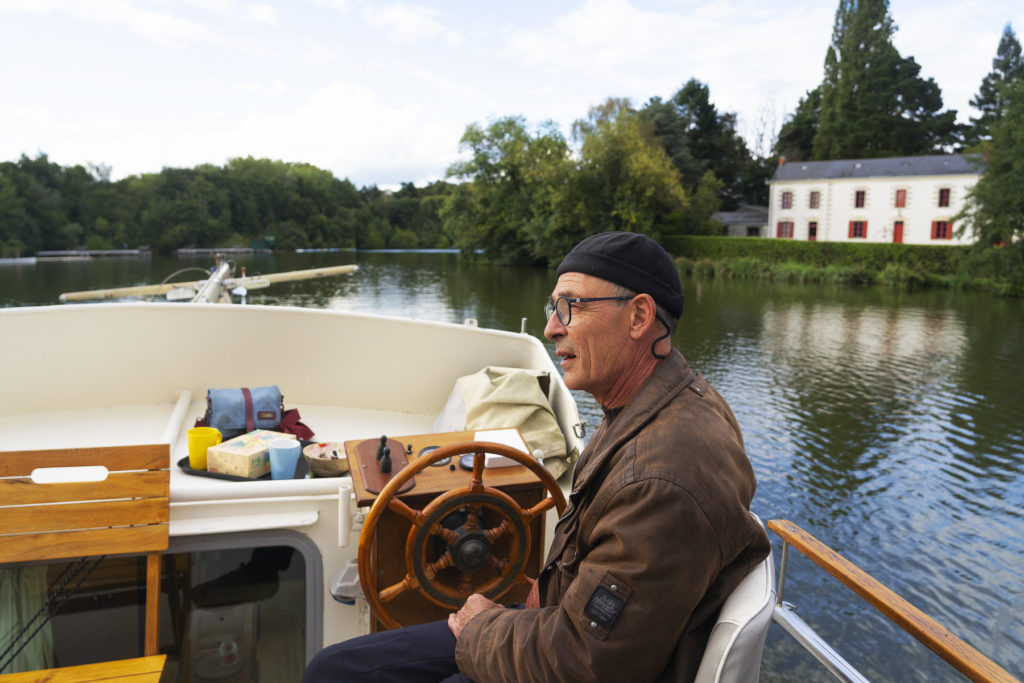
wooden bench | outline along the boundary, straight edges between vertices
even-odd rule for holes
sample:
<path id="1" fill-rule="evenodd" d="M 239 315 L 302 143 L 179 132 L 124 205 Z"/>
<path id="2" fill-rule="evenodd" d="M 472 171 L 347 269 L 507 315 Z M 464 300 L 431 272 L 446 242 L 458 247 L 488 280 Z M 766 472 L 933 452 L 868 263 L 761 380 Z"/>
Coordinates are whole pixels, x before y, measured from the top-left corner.
<path id="1" fill-rule="evenodd" d="M 32 562 L 93 556 L 142 553 L 146 554 L 145 657 L 41 672 L 0 675 L 0 682 L 42 680 L 106 680 L 95 675 L 135 667 L 152 670 L 158 658 L 161 669 L 164 657 L 157 656 L 161 552 L 168 548 L 169 445 L 165 444 L 3 452 L 0 458 L 0 564 Z M 39 483 L 49 475 L 69 475 L 71 483 Z M 130 681 L 159 680 L 145 677 L 148 672 L 139 670 Z M 89 472 L 65 468 L 92 468 Z"/>
<path id="2" fill-rule="evenodd" d="M 117 683 L 158 683 L 163 670 L 166 654 L 144 657 L 44 670 L 3 675 L 0 679 L 4 683 L 79 683 L 113 681 Z"/>

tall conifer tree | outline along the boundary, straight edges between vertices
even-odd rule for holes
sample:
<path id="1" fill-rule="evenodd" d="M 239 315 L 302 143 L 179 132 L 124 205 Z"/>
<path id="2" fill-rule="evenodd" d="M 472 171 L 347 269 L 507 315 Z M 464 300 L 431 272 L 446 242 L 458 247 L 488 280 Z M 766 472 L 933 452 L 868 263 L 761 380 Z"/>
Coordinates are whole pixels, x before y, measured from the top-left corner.
<path id="1" fill-rule="evenodd" d="M 940 112 L 942 101 L 940 89 L 934 80 L 920 78 L 920 67 L 912 57 L 903 58 L 891 42 L 896 28 L 889 14 L 888 0 L 840 0 L 835 19 L 832 41 L 826 54 L 824 79 L 821 85 L 821 111 L 813 146 L 813 157 L 820 160 L 859 157 L 881 157 L 920 154 L 940 151 L 954 141 L 957 130 L 955 110 Z"/>
<path id="2" fill-rule="evenodd" d="M 1000 87 L 1002 106 L 999 117 L 991 123 L 991 141 L 985 145 L 985 168 L 982 176 L 969 192 L 965 209 L 956 219 L 972 232 L 981 247 L 1006 245 L 1006 253 L 1001 254 L 1002 258 L 1010 259 L 1019 278 L 1024 269 L 1024 172 L 1021 168 L 1021 161 L 1024 157 L 1024 78 Z"/>
<path id="3" fill-rule="evenodd" d="M 980 111 L 981 115 L 976 118 L 971 118 L 972 126 L 968 135 L 968 143 L 977 143 L 991 138 L 991 125 L 1003 115 L 1006 103 L 1004 91 L 1007 85 L 1024 80 L 1024 58 L 1021 46 L 1009 22 L 1005 27 L 998 46 L 996 56 L 992 61 L 992 71 L 985 76 L 976 95 L 970 102 L 971 106 Z"/>

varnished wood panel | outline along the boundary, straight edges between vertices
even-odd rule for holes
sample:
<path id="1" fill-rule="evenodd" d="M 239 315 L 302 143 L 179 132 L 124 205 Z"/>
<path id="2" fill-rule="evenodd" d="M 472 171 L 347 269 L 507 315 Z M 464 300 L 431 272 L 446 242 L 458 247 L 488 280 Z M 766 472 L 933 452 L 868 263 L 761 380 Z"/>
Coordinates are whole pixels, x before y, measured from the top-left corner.
<path id="1" fill-rule="evenodd" d="M 117 683 L 158 683 L 165 664 L 166 655 L 155 655 L 145 657 L 74 666 L 55 669 L 0 675 L 0 683 L 83 683 L 113 681 Z"/>
<path id="2" fill-rule="evenodd" d="M 63 531 L 67 530 L 168 522 L 168 497 L 133 500 L 108 500 L 60 505 L 27 505 L 0 508 L 0 530 L 17 530 L 24 533 L 47 531 Z"/>
<path id="3" fill-rule="evenodd" d="M 41 560 L 73 558 L 96 555 L 121 554 L 145 552 L 153 550 L 166 550 L 168 546 L 168 527 L 165 523 L 156 525 L 11 535 L 0 538 L 0 562 L 19 562 Z"/>
<path id="4" fill-rule="evenodd" d="M 135 470 L 152 470 L 167 469 L 170 463 L 169 448 L 168 444 L 145 444 L 139 445 L 95 447 L 26 451 L 12 451 L 0 452 L 0 477 L 28 476 L 35 468 L 103 465 L 112 471 Z"/>

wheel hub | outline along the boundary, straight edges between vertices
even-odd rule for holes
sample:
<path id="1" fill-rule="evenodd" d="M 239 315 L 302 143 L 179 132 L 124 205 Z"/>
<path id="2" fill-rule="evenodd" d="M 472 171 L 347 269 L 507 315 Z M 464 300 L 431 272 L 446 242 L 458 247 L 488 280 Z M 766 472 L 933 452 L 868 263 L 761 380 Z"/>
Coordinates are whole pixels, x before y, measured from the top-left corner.
<path id="1" fill-rule="evenodd" d="M 466 574 L 474 574 L 485 566 L 491 553 L 491 545 L 484 534 L 480 531 L 468 531 L 463 527 L 457 530 L 459 537 L 452 545 L 450 549 L 454 565 L 462 572 Z"/>

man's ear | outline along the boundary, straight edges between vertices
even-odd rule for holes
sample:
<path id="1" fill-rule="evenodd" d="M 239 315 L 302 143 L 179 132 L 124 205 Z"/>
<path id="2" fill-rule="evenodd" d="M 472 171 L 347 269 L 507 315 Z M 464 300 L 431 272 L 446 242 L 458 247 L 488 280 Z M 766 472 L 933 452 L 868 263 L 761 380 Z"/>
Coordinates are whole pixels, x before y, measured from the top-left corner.
<path id="1" fill-rule="evenodd" d="M 643 338 L 651 330 L 652 326 L 657 324 L 657 307 L 655 302 L 649 294 L 638 294 L 630 303 L 631 308 L 630 325 L 630 336 L 636 339 Z"/>

